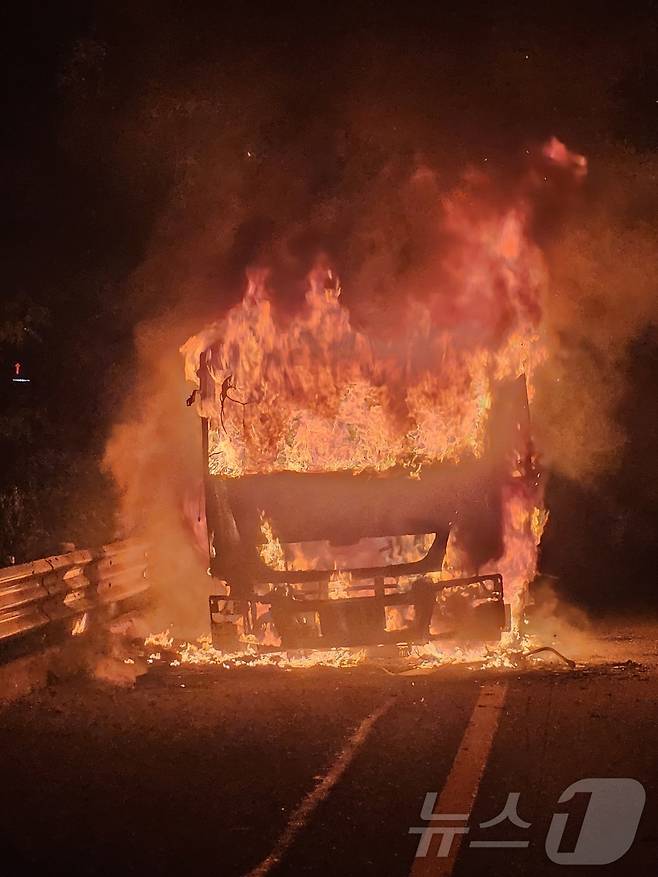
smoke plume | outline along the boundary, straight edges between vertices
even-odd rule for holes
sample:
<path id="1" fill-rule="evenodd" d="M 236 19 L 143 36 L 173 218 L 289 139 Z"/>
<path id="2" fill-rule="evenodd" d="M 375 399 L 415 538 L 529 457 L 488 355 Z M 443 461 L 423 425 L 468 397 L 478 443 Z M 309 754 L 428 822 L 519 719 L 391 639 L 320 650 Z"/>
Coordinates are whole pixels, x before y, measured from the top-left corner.
<path id="1" fill-rule="evenodd" d="M 540 374 L 533 413 L 539 448 L 548 467 L 585 481 L 613 468 L 624 438 L 614 414 L 624 388 L 624 358 L 629 342 L 656 317 L 656 203 L 646 190 L 656 176 L 656 159 L 617 146 L 598 147 L 587 155 L 588 170 L 570 155 L 588 151 L 586 142 L 572 153 L 541 154 L 537 139 L 517 137 L 514 147 L 492 134 L 490 148 L 469 131 L 460 152 L 458 120 L 425 115 L 395 89 L 383 100 L 377 82 L 365 75 L 319 99 L 316 91 L 272 70 L 254 86 L 248 60 L 241 59 L 227 77 L 205 70 L 173 88 L 159 82 L 132 99 L 113 150 L 116 167 L 134 171 L 135 154 L 170 181 L 142 263 L 127 285 L 126 295 L 154 313 L 137 328 L 134 387 L 112 430 L 105 459 L 122 492 L 122 528 L 140 528 L 157 548 L 158 566 L 172 619 L 191 603 L 190 589 L 207 592 L 206 562 L 193 532 L 198 509 L 201 456 L 198 419 L 183 404 L 188 393 L 178 350 L 188 337 L 222 315 L 243 293 L 247 267 L 267 267 L 277 303 L 292 312 L 302 300 L 306 275 L 320 254 L 336 266 L 355 325 L 393 325 L 408 296 L 450 298 L 447 270 L 455 251 L 445 212 L 446 195 L 484 211 L 523 202 L 532 213 L 533 233 L 543 261 L 543 320 L 549 356 Z"/>

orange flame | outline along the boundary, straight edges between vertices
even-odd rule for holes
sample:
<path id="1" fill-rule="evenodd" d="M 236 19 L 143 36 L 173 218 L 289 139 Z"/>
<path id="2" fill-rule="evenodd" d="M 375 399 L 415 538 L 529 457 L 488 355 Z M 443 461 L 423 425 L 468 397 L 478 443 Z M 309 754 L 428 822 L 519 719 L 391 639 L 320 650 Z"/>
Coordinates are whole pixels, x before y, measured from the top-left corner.
<path id="1" fill-rule="evenodd" d="M 461 253 L 447 268 L 445 281 L 451 290 L 449 320 L 443 289 L 423 300 L 408 300 L 396 336 L 385 338 L 355 329 L 341 300 L 341 289 L 331 271 L 321 267 L 311 273 L 304 308 L 289 321 L 276 313 L 268 296 L 266 273 L 251 272 L 245 298 L 222 319 L 183 345 L 187 378 L 197 384 L 201 353 L 208 350 L 207 363 L 214 387 L 211 399 L 199 402 L 199 412 L 210 419 L 210 473 L 228 476 L 276 471 L 385 470 L 401 465 L 414 475 L 427 463 L 481 456 L 495 382 L 525 373 L 532 394 L 532 375 L 545 356 L 540 330 L 543 271 L 539 250 L 526 238 L 523 218 L 517 210 L 472 226 L 470 216 L 451 204 L 446 217 L 449 229 L 461 232 Z"/>
<path id="2" fill-rule="evenodd" d="M 267 271 L 250 271 L 245 298 L 220 320 L 189 339 L 183 347 L 187 379 L 199 386 L 201 355 L 205 354 L 210 385 L 197 401 L 198 413 L 209 421 L 209 474 L 229 477 L 286 470 L 307 472 L 385 470 L 403 466 L 410 477 L 419 477 L 424 466 L 443 461 L 458 463 L 482 456 L 496 384 L 523 374 L 532 401 L 534 372 L 547 356 L 542 334 L 542 304 L 546 275 L 542 254 L 528 233 L 528 211 L 524 202 L 497 211 L 460 191 L 443 200 L 444 230 L 451 243 L 441 258 L 434 288 L 406 298 L 397 311 L 395 332 L 356 329 L 341 296 L 341 287 L 331 269 L 321 264 L 310 274 L 303 308 L 293 315 L 279 313 L 270 300 Z M 503 572 L 507 598 L 519 610 L 527 584 L 536 571 L 537 548 L 545 521 L 541 488 L 511 471 L 503 495 L 503 554 L 486 570 Z M 270 564 L 283 570 L 289 559 L 265 520 L 262 525 Z M 445 571 L 458 571 L 461 565 L 453 532 L 445 562 Z M 567 160 L 558 141 L 551 141 L 545 154 L 555 163 Z M 342 592 L 348 585 L 337 577 Z"/>

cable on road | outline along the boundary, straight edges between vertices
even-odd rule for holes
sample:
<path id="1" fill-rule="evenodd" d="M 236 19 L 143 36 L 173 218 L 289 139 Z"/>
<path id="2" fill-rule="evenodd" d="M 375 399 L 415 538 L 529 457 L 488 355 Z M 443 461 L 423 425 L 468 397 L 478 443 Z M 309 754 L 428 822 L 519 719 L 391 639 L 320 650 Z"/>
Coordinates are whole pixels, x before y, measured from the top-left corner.
<path id="1" fill-rule="evenodd" d="M 549 652 L 554 654 L 568 665 L 572 669 L 576 669 L 576 662 L 573 660 L 568 658 L 553 647 L 547 646 L 543 646 L 526 653 L 525 657 L 528 657 L 539 654 L 543 652 Z"/>

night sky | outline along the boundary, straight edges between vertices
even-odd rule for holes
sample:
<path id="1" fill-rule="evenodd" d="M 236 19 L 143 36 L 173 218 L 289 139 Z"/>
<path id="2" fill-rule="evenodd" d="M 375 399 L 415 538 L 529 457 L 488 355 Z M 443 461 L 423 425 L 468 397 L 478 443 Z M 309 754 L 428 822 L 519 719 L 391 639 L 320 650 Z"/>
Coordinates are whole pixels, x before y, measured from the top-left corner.
<path id="1" fill-rule="evenodd" d="M 298 261 L 279 266 L 293 287 L 316 237 L 323 236 L 348 281 L 362 256 L 353 242 L 379 171 L 389 164 L 402 167 L 418 156 L 440 170 L 447 187 L 469 165 L 491 168 L 503 186 L 527 148 L 554 134 L 591 162 L 591 201 L 605 193 L 612 168 L 623 161 L 634 195 L 618 209 L 616 221 L 657 226 L 658 42 L 656 4 L 402 4 L 395 10 L 379 3 L 326 4 L 190 3 L 26 3 L 5 8 L 2 36 L 7 85 L 2 152 L 4 250 L 0 347 L 3 374 L 0 391 L 0 511 L 3 516 L 2 554 L 29 557 L 55 550 L 63 539 L 86 544 L 113 536 L 113 488 L 99 467 L 110 424 L 134 380 L 133 329 L 182 303 L 189 313 L 210 311 L 219 285 L 227 302 L 238 294 L 246 264 L 257 258 L 277 261 L 282 239 L 293 240 Z M 656 541 L 658 340 L 652 325 L 657 307 L 633 327 L 622 367 L 628 382 L 616 413 L 627 440 L 613 464 L 586 482 L 555 473 L 547 496 L 553 517 L 546 538 L 544 568 L 560 577 L 568 595 L 591 606 L 658 602 L 652 571 Z M 9 378 L 19 357 L 33 382 L 18 389 Z M 562 219 L 548 211 L 537 234 L 551 237 Z M 220 230 L 216 248 L 206 246 L 214 222 Z M 189 264 L 199 241 L 206 241 L 192 271 Z M 635 582 L 621 596 L 619 579 Z"/>

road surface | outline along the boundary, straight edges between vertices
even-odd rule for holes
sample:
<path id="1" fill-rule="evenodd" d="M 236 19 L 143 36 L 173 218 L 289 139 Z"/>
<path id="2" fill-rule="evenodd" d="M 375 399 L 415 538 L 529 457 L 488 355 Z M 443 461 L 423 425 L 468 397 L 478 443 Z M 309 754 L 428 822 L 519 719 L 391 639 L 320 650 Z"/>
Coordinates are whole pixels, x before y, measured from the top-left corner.
<path id="1" fill-rule="evenodd" d="M 658 682 L 656 638 L 645 637 L 641 646 L 617 636 L 619 658 L 632 654 L 630 662 L 604 660 L 570 669 L 558 663 L 523 671 L 479 671 L 451 666 L 428 675 L 394 676 L 377 667 L 286 671 L 264 668 L 236 669 L 155 666 L 131 688 L 116 688 L 82 678 L 55 683 L 0 710 L 2 874 L 65 875 L 257 875 L 453 875 L 654 874 L 658 872 L 658 765 L 656 761 Z M 589 778 L 633 778 L 646 789 L 646 803 L 634 841 L 625 855 L 613 864 L 573 866 L 552 862 L 544 848 L 553 813 L 570 813 L 558 852 L 574 850 L 589 798 L 583 794 L 558 807 L 558 796 L 572 783 Z M 446 855 L 436 855 L 446 834 L 423 834 L 423 828 L 445 826 L 446 821 L 420 818 L 424 803 L 427 816 L 460 815 L 468 819 L 448 823 L 469 830 L 454 836 Z M 503 811 L 510 793 L 517 793 L 518 823 L 480 827 Z M 480 846 L 493 840 L 516 843 L 500 849 Z M 426 840 L 427 856 L 415 855 Z"/>

